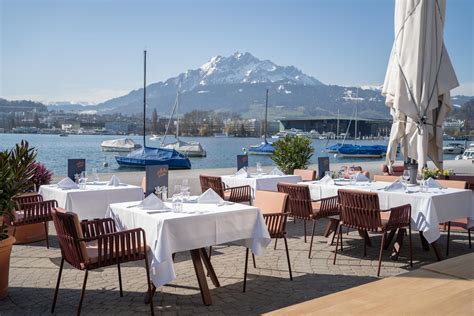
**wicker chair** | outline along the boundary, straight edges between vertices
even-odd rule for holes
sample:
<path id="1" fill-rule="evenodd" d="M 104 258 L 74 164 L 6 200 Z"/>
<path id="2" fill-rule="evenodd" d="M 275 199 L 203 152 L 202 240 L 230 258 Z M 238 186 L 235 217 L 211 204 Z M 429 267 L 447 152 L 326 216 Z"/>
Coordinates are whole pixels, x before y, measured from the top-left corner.
<path id="1" fill-rule="evenodd" d="M 285 228 L 288 214 L 286 212 L 288 199 L 288 195 L 284 193 L 269 191 L 261 191 L 256 191 L 255 205 L 260 209 L 266 224 L 271 238 L 275 238 L 275 248 L 276 246 L 276 241 L 280 238 L 284 239 L 286 253 L 290 278 L 290 280 L 293 280 L 290 260 Z M 243 289 L 244 293 L 246 290 L 246 285 L 248 261 L 249 248 L 246 248 L 246 256 Z M 254 263 L 255 265 L 255 258 Z"/>
<path id="2" fill-rule="evenodd" d="M 384 248 L 384 244 L 388 231 L 397 229 L 408 228 L 410 265 L 412 267 L 412 245 L 410 221 L 411 221 L 411 205 L 408 204 L 390 209 L 390 217 L 386 220 L 381 218 L 381 211 L 379 207 L 379 201 L 377 193 L 369 193 L 343 189 L 338 190 L 338 200 L 340 207 L 340 222 L 334 255 L 333 265 L 336 263 L 337 250 L 339 245 L 339 238 L 342 252 L 342 226 L 344 226 L 362 231 L 377 233 L 383 233 L 380 250 L 377 276 L 380 276 L 381 262 L 382 253 Z M 367 241 L 364 237 L 364 256 L 366 256 Z"/>
<path id="3" fill-rule="evenodd" d="M 49 249 L 48 222 L 53 220 L 51 215 L 53 208 L 58 206 L 57 201 L 54 200 L 44 201 L 41 195 L 37 194 L 25 194 L 14 198 L 15 203 L 16 205 L 14 214 L 15 218 L 9 220 L 8 225 L 14 228 L 12 235 L 15 236 L 16 234 L 17 227 L 32 224 L 43 224 L 44 228 L 47 248 Z"/>
<path id="4" fill-rule="evenodd" d="M 396 181 L 400 179 L 400 176 L 386 175 L 374 175 L 374 181 L 387 182 L 392 182 Z"/>
<path id="5" fill-rule="evenodd" d="M 368 178 L 370 179 L 370 173 L 367 171 L 363 171 L 362 167 L 360 166 L 344 166 L 342 167 L 344 170 L 344 178 L 349 179 L 350 177 L 350 169 L 351 169 L 355 172 L 359 172 L 363 174 Z"/>
<path id="6" fill-rule="evenodd" d="M 399 176 L 403 175 L 403 172 L 405 168 L 402 164 L 402 166 L 398 165 L 393 165 L 392 168 L 392 172 L 390 172 L 389 168 L 386 164 L 382 164 L 381 166 L 381 170 L 383 174 L 388 176 L 390 175 L 395 176 Z"/>
<path id="7" fill-rule="evenodd" d="M 235 187 L 225 187 L 222 181 L 221 177 L 215 176 L 204 175 L 200 175 L 200 180 L 201 188 L 203 193 L 210 188 L 220 195 L 223 199 L 231 202 L 240 203 L 244 202 L 252 204 L 252 194 L 251 186 L 247 185 Z"/>
<path id="8" fill-rule="evenodd" d="M 451 229 L 452 227 L 459 230 L 463 229 L 468 231 L 469 248 L 472 248 L 471 235 L 471 229 L 467 227 L 468 221 L 466 217 L 462 219 L 457 219 L 443 224 L 445 230 L 447 230 L 446 256 L 449 256 L 450 237 Z M 472 187 L 467 181 L 463 180 L 451 180 L 452 178 L 456 178 L 450 176 L 449 180 L 440 180 L 442 179 L 437 180 L 443 187 L 459 189 L 467 189 L 469 188 L 474 191 L 474 184 Z M 461 177 L 457 179 L 462 179 Z M 468 180 L 470 179 L 465 179 Z"/>
<path id="9" fill-rule="evenodd" d="M 53 221 L 56 229 L 62 257 L 51 312 L 53 313 L 55 308 L 64 262 L 66 261 L 75 268 L 81 270 L 85 270 L 85 274 L 77 313 L 79 315 L 82 307 L 89 270 L 113 265 L 117 265 L 120 291 L 120 296 L 123 296 L 120 264 L 131 261 L 144 260 L 146 271 L 148 287 L 148 296 L 152 298 L 152 292 L 148 262 L 147 252 L 149 248 L 146 244 L 146 239 L 144 230 L 140 228 L 117 232 L 113 219 L 98 219 L 79 222 L 77 214 L 71 212 L 67 212 L 63 209 L 56 208 L 52 213 Z M 153 300 L 150 299 L 150 304 L 151 314 L 154 315 Z"/>
<path id="10" fill-rule="evenodd" d="M 288 209 L 289 207 L 290 216 L 296 219 L 302 219 L 304 222 L 304 242 L 306 242 L 306 220 L 312 220 L 313 222 L 312 232 L 308 258 L 311 258 L 312 249 L 315 231 L 316 223 L 318 219 L 334 217 L 339 215 L 339 211 L 337 203 L 337 196 L 324 198 L 316 201 L 311 199 L 310 194 L 309 187 L 306 185 L 283 183 L 278 183 L 277 186 L 279 192 L 287 193 L 289 196 Z"/>
<path id="11" fill-rule="evenodd" d="M 294 169 L 293 174 L 294 175 L 301 176 L 303 182 L 304 181 L 312 181 L 316 180 L 316 178 L 317 174 L 315 170 L 307 169 Z"/>

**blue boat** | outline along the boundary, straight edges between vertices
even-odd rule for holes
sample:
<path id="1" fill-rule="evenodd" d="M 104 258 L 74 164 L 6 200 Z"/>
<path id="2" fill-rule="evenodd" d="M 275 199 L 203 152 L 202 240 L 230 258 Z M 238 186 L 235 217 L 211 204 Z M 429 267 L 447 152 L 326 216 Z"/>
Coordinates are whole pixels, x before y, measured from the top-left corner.
<path id="1" fill-rule="evenodd" d="M 143 112 L 143 148 L 131 152 L 125 156 L 115 156 L 115 158 L 120 167 L 126 167 L 145 168 L 146 166 L 159 165 L 167 165 L 169 169 L 191 169 L 191 162 L 186 156 L 173 149 L 146 147 L 146 131 L 145 127 L 146 117 L 146 49 L 144 52 L 144 79 Z"/>
<path id="2" fill-rule="evenodd" d="M 339 149 L 342 148 L 349 148 L 353 146 L 354 145 L 348 144 L 344 144 L 339 143 L 326 147 L 326 151 L 329 153 L 338 153 Z"/>
<path id="3" fill-rule="evenodd" d="M 146 166 L 157 165 L 168 165 L 169 169 L 191 169 L 191 164 L 188 158 L 184 155 L 180 153 L 173 149 L 159 148 L 148 147 L 144 147 L 134 151 L 125 156 L 115 156 L 117 163 L 122 167 L 132 167 L 145 168 Z"/>
<path id="4" fill-rule="evenodd" d="M 379 145 L 349 145 L 345 146 L 341 146 L 338 150 L 338 157 L 345 158 L 343 157 L 350 158 L 379 158 L 385 155 L 387 151 L 387 146 Z"/>
<path id="5" fill-rule="evenodd" d="M 272 143 L 264 142 L 263 141 L 260 145 L 252 146 L 251 145 L 248 149 L 248 152 L 249 154 L 253 154 L 270 155 L 274 153 L 275 149 Z"/>

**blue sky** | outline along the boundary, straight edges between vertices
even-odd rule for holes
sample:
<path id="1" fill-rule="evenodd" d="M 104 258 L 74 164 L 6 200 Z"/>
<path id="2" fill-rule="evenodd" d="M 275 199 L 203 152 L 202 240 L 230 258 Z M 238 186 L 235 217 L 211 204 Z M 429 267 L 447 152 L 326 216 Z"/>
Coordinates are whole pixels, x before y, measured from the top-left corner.
<path id="1" fill-rule="evenodd" d="M 9 99 L 29 99 L 43 101 L 84 101 L 97 102 L 126 93 L 141 86 L 142 74 L 142 51 L 146 48 L 149 53 L 149 83 L 166 79 L 189 69 L 196 69 L 214 55 L 230 55 L 236 51 L 249 52 L 261 59 L 269 59 L 280 65 L 293 65 L 327 84 L 352 85 L 375 85 L 383 82 L 393 38 L 394 0 L 224 0 L 124 1 L 96 0 L 0 0 L 0 96 Z M 474 95 L 474 0 L 448 0 L 445 33 L 446 45 L 462 87 L 455 92 Z"/>

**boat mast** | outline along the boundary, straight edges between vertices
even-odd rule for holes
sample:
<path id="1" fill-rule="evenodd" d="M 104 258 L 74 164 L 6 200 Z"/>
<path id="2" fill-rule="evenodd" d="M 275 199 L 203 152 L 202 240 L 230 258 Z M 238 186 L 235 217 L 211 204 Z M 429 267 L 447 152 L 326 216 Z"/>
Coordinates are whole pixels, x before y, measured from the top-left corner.
<path id="1" fill-rule="evenodd" d="M 337 115 L 337 122 L 336 135 L 336 139 L 338 139 L 339 135 L 339 110 L 338 108 Z"/>
<path id="2" fill-rule="evenodd" d="M 269 90 L 267 87 L 266 92 L 266 97 L 265 110 L 265 114 L 264 131 L 264 140 L 266 144 L 267 142 L 267 120 L 268 102 L 268 96 Z"/>
<path id="3" fill-rule="evenodd" d="M 354 145 L 356 145 L 357 137 L 358 118 L 358 110 L 357 106 L 358 102 L 358 87 L 357 89 L 356 97 L 355 110 L 355 130 Z"/>
<path id="4" fill-rule="evenodd" d="M 146 98 L 146 56 L 147 52 L 148 51 L 144 50 L 144 84 L 143 107 L 143 148 L 147 147 L 146 146 L 145 144 L 146 140 Z"/>

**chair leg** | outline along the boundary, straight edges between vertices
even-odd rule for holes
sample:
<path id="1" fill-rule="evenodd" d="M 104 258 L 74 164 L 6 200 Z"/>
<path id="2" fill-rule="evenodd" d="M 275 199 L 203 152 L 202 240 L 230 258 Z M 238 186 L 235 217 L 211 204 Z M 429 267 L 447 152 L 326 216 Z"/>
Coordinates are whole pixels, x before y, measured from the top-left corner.
<path id="1" fill-rule="evenodd" d="M 333 263 L 335 266 L 336 260 L 337 252 L 339 244 L 339 241 L 340 237 L 342 238 L 341 232 L 342 233 L 341 227 L 343 226 L 339 225 L 336 232 L 334 233 L 337 234 L 336 244 L 336 248 L 334 254 L 334 258 Z"/>
<path id="2" fill-rule="evenodd" d="M 148 257 L 145 253 L 145 266 L 147 278 L 148 293 L 149 301 L 150 305 L 151 315 L 154 315 L 154 311 L 153 296 L 156 290 L 156 288 L 153 284 L 153 288 L 152 285 L 150 276 L 150 272 L 148 260 Z"/>
<path id="3" fill-rule="evenodd" d="M 364 257 L 366 257 L 367 253 L 367 242 L 365 238 L 364 239 Z M 385 236 L 382 236 L 382 239 L 385 239 Z"/>
<path id="4" fill-rule="evenodd" d="M 413 258 L 412 243 L 411 228 L 410 224 L 408 228 L 409 245 L 409 250 L 410 262 L 410 266 L 413 267 Z"/>
<path id="5" fill-rule="evenodd" d="M 62 272 L 64 264 L 64 258 L 61 258 L 61 262 L 58 277 L 56 287 L 54 295 L 53 302 L 51 310 L 51 313 L 53 313 L 55 308 L 56 303 L 59 289 L 60 282 L 62 274 Z"/>
<path id="6" fill-rule="evenodd" d="M 278 238 L 275 238 L 274 250 L 276 250 Z"/>
<path id="7" fill-rule="evenodd" d="M 309 252 L 308 258 L 311 259 L 311 255 L 313 243 L 314 236 L 315 232 L 316 220 L 313 220 L 313 224 L 312 233 Z"/>
<path id="8" fill-rule="evenodd" d="M 307 238 L 306 225 L 306 220 L 304 220 L 304 242 L 306 243 L 307 242 Z"/>
<path id="9" fill-rule="evenodd" d="M 290 278 L 291 282 L 293 279 L 292 275 L 291 264 L 289 255 L 289 251 L 286 238 L 285 235 L 283 238 L 284 240 L 286 252 L 287 259 L 289 271 Z"/>
<path id="10" fill-rule="evenodd" d="M 212 252 L 212 246 L 210 246 L 209 249 L 209 257 L 208 255 L 209 258 L 209 262 L 211 260 Z"/>
<path id="11" fill-rule="evenodd" d="M 84 299 L 86 286 L 87 282 L 88 274 L 88 270 L 85 270 L 85 272 L 83 284 L 81 292 L 80 299 L 77 311 L 77 315 L 79 316 L 81 312 L 82 304 Z"/>
<path id="12" fill-rule="evenodd" d="M 122 279 L 121 274 L 121 270 L 120 263 L 117 264 L 118 272 L 119 283 L 120 293 L 120 297 L 123 297 Z"/>
<path id="13" fill-rule="evenodd" d="M 248 263 L 249 248 L 246 248 L 245 266 L 244 271 L 244 277 L 243 288 L 243 292 L 247 291 L 246 290 L 246 281 L 247 277 Z"/>
<path id="14" fill-rule="evenodd" d="M 381 243 L 380 251 L 379 256 L 378 268 L 377 277 L 381 276 L 380 275 L 381 266 L 381 262 L 383 251 L 384 244 L 385 240 L 386 239 L 382 238 Z"/>
<path id="15" fill-rule="evenodd" d="M 446 254 L 447 258 L 449 255 L 449 250 L 450 236 L 450 232 L 451 222 L 449 221 L 448 223 L 447 238 Z"/>
<path id="16" fill-rule="evenodd" d="M 468 234 L 469 244 L 469 248 L 472 248 L 471 235 L 471 229 L 468 229 Z"/>
<path id="17" fill-rule="evenodd" d="M 253 265 L 255 269 L 257 268 L 256 265 L 255 255 L 252 253 L 252 255 Z"/>
<path id="18" fill-rule="evenodd" d="M 46 220 L 44 223 L 45 234 L 46 242 L 47 249 L 49 249 L 49 244 L 48 223 Z"/>

